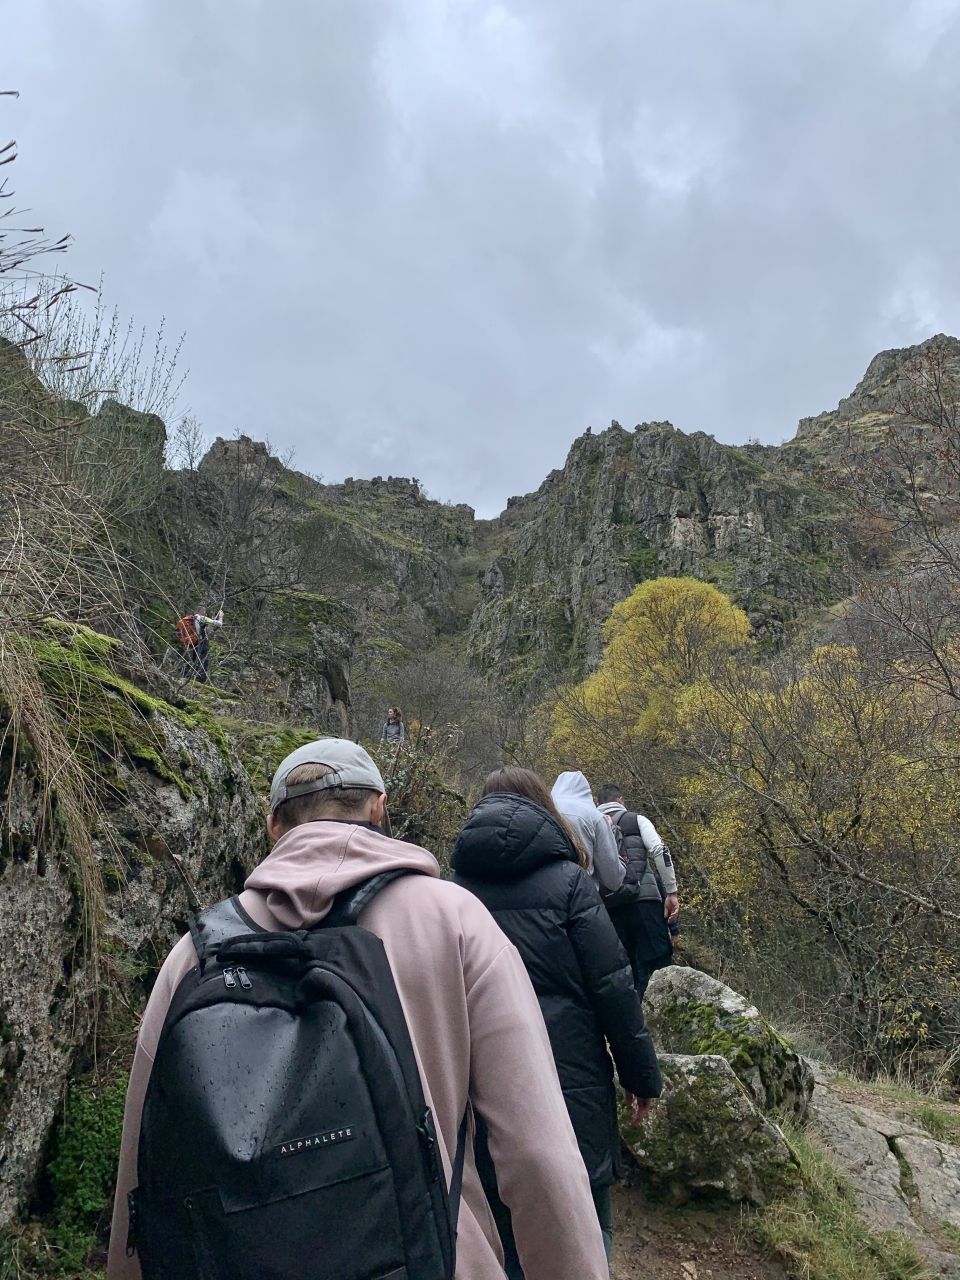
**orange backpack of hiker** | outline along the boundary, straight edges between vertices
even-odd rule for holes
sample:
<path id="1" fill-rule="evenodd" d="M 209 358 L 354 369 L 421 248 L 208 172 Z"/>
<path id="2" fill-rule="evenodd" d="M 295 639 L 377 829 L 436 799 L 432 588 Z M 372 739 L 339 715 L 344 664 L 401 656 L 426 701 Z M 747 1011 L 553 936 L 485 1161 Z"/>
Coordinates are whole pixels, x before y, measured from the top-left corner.
<path id="1" fill-rule="evenodd" d="M 181 647 L 185 649 L 195 647 L 198 640 L 198 634 L 193 615 L 185 615 L 176 621 L 176 631 Z"/>

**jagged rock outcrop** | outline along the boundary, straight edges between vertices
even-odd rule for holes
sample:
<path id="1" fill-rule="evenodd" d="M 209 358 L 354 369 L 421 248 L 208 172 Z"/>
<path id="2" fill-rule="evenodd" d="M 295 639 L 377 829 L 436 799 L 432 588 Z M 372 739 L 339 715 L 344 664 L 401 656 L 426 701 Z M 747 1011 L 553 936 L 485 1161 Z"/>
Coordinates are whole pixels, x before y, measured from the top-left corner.
<path id="1" fill-rule="evenodd" d="M 664 1093 L 640 1126 L 632 1126 L 621 1109 L 621 1134 L 637 1166 L 643 1185 L 679 1204 L 698 1194 L 760 1205 L 799 1183 L 796 1163 L 782 1132 L 758 1110 L 726 1059 L 718 1055 L 687 1055 L 661 1054 L 660 1063 L 664 1081 Z"/>
<path id="2" fill-rule="evenodd" d="M 952 396 L 949 384 L 960 382 L 960 340 L 943 334 L 938 334 L 914 346 L 883 351 L 874 356 L 858 385 L 850 395 L 841 399 L 837 408 L 801 420 L 794 439 L 780 448 L 779 453 L 789 462 L 825 467 L 848 451 L 852 440 L 861 447 L 881 444 L 884 430 L 894 420 L 909 419 L 923 397 L 925 382 L 935 391 L 934 383 L 941 383 L 947 407 Z"/>
<path id="3" fill-rule="evenodd" d="M 936 1139 L 898 1102 L 845 1083 L 821 1069 L 818 1073 L 811 1111 L 813 1121 L 833 1161 L 849 1182 L 864 1220 L 875 1232 L 898 1232 L 911 1240 L 929 1263 L 933 1274 L 953 1280 L 960 1278 L 960 1147 Z"/>
<path id="4" fill-rule="evenodd" d="M 246 581 L 250 592 L 286 588 L 323 594 L 357 610 L 362 604 L 365 623 L 394 633 L 402 643 L 455 626 L 451 602 L 456 590 L 455 561 L 471 540 L 474 520 L 470 507 L 444 505 L 426 497 L 417 481 L 391 477 L 329 485 L 286 467 L 264 445 L 243 436 L 230 440 L 217 439 L 194 473 L 180 473 L 179 484 L 194 494 L 198 511 L 197 538 L 203 544 L 206 528 L 216 534 L 215 542 L 205 548 L 205 558 L 239 585 Z"/>
<path id="5" fill-rule="evenodd" d="M 814 1074 L 808 1063 L 781 1037 L 752 1005 L 739 994 L 701 971 L 675 964 L 653 973 L 643 1005 L 647 1023 L 658 1048 L 673 1054 L 719 1054 L 725 1057 L 760 1109 L 777 1114 L 789 1115 L 801 1124 L 806 1118 L 814 1085 Z"/>
<path id="6" fill-rule="evenodd" d="M 759 632 L 778 633 L 799 610 L 830 602 L 845 590 L 832 534 L 836 505 L 814 489 L 787 482 L 745 450 L 723 445 L 703 433 L 686 435 L 666 423 L 650 423 L 627 432 L 617 424 L 599 435 L 585 434 L 574 443 L 563 470 L 553 472 L 535 494 L 511 501 L 500 522 L 505 544 L 485 574 L 481 599 L 471 623 L 470 645 L 477 662 L 521 683 L 536 671 L 576 660 L 590 662 L 599 652 L 600 627 L 616 601 L 625 597 L 639 580 L 665 574 L 688 574 L 716 582 L 746 608 Z"/>

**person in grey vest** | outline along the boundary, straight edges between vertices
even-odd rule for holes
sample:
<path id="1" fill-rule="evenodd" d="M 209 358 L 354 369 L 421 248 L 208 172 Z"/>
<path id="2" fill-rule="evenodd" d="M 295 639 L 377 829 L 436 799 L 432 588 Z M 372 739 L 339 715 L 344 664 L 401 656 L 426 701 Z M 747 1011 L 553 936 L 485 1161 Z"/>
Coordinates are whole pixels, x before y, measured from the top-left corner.
<path id="1" fill-rule="evenodd" d="M 653 971 L 671 963 L 673 954 L 672 932 L 679 915 L 679 899 L 675 869 L 669 849 L 650 819 L 626 809 L 622 787 L 608 782 L 598 791 L 598 808 L 619 831 L 621 838 L 621 857 L 627 866 L 624 884 L 615 896 L 607 900 L 606 905 L 623 944 L 630 957 L 637 989 L 642 998 Z"/>

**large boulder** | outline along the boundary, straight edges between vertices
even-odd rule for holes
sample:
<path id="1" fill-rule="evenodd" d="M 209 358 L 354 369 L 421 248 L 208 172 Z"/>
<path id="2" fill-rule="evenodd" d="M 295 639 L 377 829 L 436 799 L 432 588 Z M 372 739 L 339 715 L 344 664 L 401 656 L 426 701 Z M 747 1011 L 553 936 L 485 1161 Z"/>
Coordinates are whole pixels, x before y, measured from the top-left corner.
<path id="1" fill-rule="evenodd" d="M 761 1109 L 791 1116 L 799 1122 L 805 1121 L 814 1087 L 813 1072 L 805 1060 L 768 1024 L 758 1010 L 732 989 L 698 970 L 681 966 L 671 966 L 653 973 L 643 1005 L 647 1022 L 659 1049 L 672 1054 L 717 1054 L 725 1058 Z"/>
<path id="2" fill-rule="evenodd" d="M 696 1196 L 714 1196 L 761 1205 L 777 1193 L 797 1185 L 797 1164 L 781 1131 L 762 1115 L 724 1057 L 717 1055 L 690 1056 L 666 1054 L 659 1057 L 665 1090 L 649 1115 L 639 1126 L 631 1124 L 625 1107 L 621 1107 L 621 1135 L 639 1169 L 644 1186 L 678 1204 Z"/>

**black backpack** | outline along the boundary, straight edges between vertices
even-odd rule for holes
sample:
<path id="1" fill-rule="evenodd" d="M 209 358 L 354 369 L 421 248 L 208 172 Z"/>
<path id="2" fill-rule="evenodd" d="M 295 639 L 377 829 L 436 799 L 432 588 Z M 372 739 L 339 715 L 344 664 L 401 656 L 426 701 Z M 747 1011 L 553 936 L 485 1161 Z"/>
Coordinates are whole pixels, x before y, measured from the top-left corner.
<path id="1" fill-rule="evenodd" d="M 619 813 L 612 823 L 612 827 L 620 858 L 625 870 L 623 882 L 617 889 L 601 895 L 608 911 L 616 911 L 632 905 L 639 900 L 639 885 L 647 870 L 647 852 L 642 840 L 636 814 L 629 811 Z M 638 842 L 642 851 L 638 856 L 636 849 Z M 630 846 L 626 845 L 628 836 L 632 838 Z"/>
<path id="2" fill-rule="evenodd" d="M 390 872 L 375 877 L 337 897 L 329 915 L 315 929 L 274 933 L 260 928 L 233 897 L 190 921 L 199 964 L 186 975 L 173 997 L 158 1044 L 144 1103 L 138 1158 L 139 1185 L 130 1198 L 131 1242 L 148 1280 L 452 1280 L 467 1120 L 462 1122 L 449 1194 L 404 1015 L 382 941 L 355 922 L 378 890 L 404 872 Z"/>

